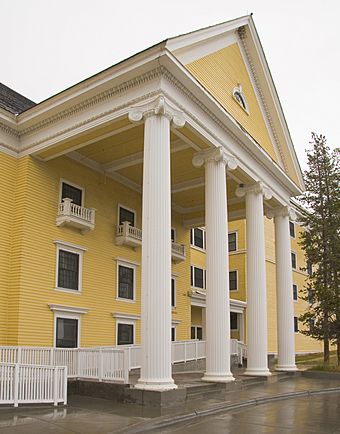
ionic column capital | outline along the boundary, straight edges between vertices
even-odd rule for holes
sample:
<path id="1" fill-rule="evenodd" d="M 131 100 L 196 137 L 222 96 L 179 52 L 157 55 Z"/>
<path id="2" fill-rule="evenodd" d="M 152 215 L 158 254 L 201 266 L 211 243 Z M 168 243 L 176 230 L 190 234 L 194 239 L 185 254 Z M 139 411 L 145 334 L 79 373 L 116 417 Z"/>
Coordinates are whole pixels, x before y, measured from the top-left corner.
<path id="1" fill-rule="evenodd" d="M 287 205 L 273 209 L 266 210 L 266 214 L 267 218 L 271 219 L 277 217 L 289 217 L 290 221 L 295 221 L 296 219 L 296 213 L 294 209 L 290 206 Z"/>
<path id="2" fill-rule="evenodd" d="M 199 152 L 193 157 L 192 162 L 193 165 L 198 168 L 210 161 L 223 162 L 227 168 L 231 170 L 235 170 L 238 166 L 236 158 L 225 151 L 222 146 L 220 146 L 215 148 Z"/>
<path id="3" fill-rule="evenodd" d="M 264 199 L 269 201 L 272 197 L 272 192 L 264 183 L 260 181 L 253 185 L 240 187 L 237 188 L 235 193 L 237 197 L 241 198 L 245 196 L 249 193 L 262 194 Z"/>
<path id="4" fill-rule="evenodd" d="M 128 117 L 131 122 L 138 122 L 148 117 L 153 116 L 164 116 L 170 120 L 175 127 L 182 127 L 185 125 L 185 121 L 184 114 L 170 105 L 168 101 L 167 102 L 162 94 L 152 101 L 147 103 L 132 107 L 128 113 Z"/>

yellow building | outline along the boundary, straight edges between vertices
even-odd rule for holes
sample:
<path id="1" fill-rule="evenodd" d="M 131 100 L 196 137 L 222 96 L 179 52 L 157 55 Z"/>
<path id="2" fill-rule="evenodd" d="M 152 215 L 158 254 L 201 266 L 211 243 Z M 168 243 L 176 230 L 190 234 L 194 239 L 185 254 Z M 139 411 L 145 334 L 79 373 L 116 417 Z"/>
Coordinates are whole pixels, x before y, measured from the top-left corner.
<path id="1" fill-rule="evenodd" d="M 170 370 L 170 340 L 206 339 L 209 344 L 206 379 L 228 381 L 231 377 L 229 365 L 221 361 L 228 351 L 229 315 L 230 310 L 231 337 L 247 343 L 249 373 L 267 375 L 267 353 L 279 354 L 279 368 L 294 371 L 293 353 L 320 350 L 319 344 L 293 330 L 293 315 L 298 317 L 307 305 L 292 295 L 301 292 L 307 275 L 299 269 L 304 265 L 303 253 L 297 243 L 300 226 L 291 222 L 290 250 L 295 257 L 295 265 L 287 264 L 287 244 L 280 250 L 276 237 L 285 235 L 291 210 L 291 198 L 303 192 L 303 180 L 279 101 L 252 18 L 248 16 L 162 42 L 38 104 L 33 103 L 5 86 L 0 86 L 0 298 L 0 344 L 74 347 L 142 344 L 143 354 L 140 388 L 173 388 Z M 283 343 L 290 350 L 278 350 L 277 335 Z M 277 293 L 281 298 L 282 309 L 277 309 Z"/>

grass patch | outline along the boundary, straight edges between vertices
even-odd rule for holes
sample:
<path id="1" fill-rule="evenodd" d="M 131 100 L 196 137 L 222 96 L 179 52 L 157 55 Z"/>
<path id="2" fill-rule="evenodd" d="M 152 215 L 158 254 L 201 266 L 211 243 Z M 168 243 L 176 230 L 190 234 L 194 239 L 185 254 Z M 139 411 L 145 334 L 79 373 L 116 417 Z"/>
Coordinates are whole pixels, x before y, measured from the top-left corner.
<path id="1" fill-rule="evenodd" d="M 314 366 L 309 369 L 311 371 L 317 371 L 332 372 L 336 372 L 340 373 L 340 366 L 332 365 L 327 366 L 323 365 L 316 365 L 318 366 Z"/>
<path id="2" fill-rule="evenodd" d="M 340 372 L 340 366 L 337 366 L 336 351 L 330 351 L 330 358 L 329 365 L 324 365 L 323 358 L 323 353 L 313 353 L 304 355 L 300 355 L 296 356 L 296 365 L 303 365 L 308 367 L 308 370 L 318 371 L 333 372 Z"/>

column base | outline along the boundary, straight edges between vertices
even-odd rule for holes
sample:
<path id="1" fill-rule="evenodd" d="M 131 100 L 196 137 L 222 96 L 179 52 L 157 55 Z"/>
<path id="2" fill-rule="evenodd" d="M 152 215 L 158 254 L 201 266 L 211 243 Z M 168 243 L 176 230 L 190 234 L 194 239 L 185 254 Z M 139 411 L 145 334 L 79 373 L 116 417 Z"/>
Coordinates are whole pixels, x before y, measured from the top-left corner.
<path id="1" fill-rule="evenodd" d="M 296 365 L 278 365 L 275 367 L 275 371 L 279 371 L 294 372 L 299 370 Z"/>
<path id="2" fill-rule="evenodd" d="M 158 391 L 163 391 L 177 389 L 177 385 L 173 382 L 175 381 L 171 379 L 168 381 L 163 381 L 165 382 L 160 381 L 146 380 L 139 379 L 137 383 L 133 386 L 137 389 L 145 390 Z"/>
<path id="3" fill-rule="evenodd" d="M 244 373 L 243 375 L 254 376 L 270 376 L 272 375 L 269 369 L 247 369 Z"/>
<path id="4" fill-rule="evenodd" d="M 215 374 L 211 374 L 205 373 L 201 380 L 206 382 L 225 383 L 235 381 L 235 379 L 231 373 L 227 374 L 220 374 L 222 375 Z"/>

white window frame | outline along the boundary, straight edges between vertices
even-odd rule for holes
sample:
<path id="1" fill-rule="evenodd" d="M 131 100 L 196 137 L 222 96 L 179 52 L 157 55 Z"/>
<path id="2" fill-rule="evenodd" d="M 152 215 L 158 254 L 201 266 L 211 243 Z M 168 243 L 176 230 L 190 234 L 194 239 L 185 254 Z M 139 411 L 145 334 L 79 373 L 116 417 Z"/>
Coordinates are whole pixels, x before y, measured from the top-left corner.
<path id="1" fill-rule="evenodd" d="M 198 250 L 202 252 L 205 252 L 206 250 L 206 232 L 205 228 L 201 227 L 191 228 L 191 234 L 192 242 L 191 247 Z M 195 245 L 194 242 L 194 230 L 197 229 L 198 229 L 202 231 L 203 233 L 203 248 L 200 247 Z"/>
<path id="2" fill-rule="evenodd" d="M 56 290 L 73 294 L 78 294 L 78 295 L 82 293 L 82 281 L 83 259 L 83 253 L 88 250 L 86 248 L 69 243 L 61 241 L 54 241 L 56 248 L 56 267 L 55 286 L 55 290 Z M 79 256 L 78 280 L 78 290 L 68 288 L 58 287 L 59 255 L 60 250 L 66 251 L 71 253 L 78 254 Z"/>
<path id="3" fill-rule="evenodd" d="M 293 300 L 296 304 L 298 301 L 298 292 L 299 294 L 298 285 L 294 283 L 293 282 L 293 287 L 296 286 L 296 289 L 297 299 L 294 298 L 294 290 L 292 287 L 293 291 Z"/>
<path id="4" fill-rule="evenodd" d="M 59 312 L 55 312 L 54 319 L 54 336 L 53 340 L 54 344 L 54 348 L 65 348 L 63 347 L 58 347 L 56 346 L 57 334 L 57 320 L 58 318 L 67 319 L 77 320 L 78 321 L 77 332 L 77 347 L 73 347 L 76 348 L 80 348 L 80 340 L 81 332 L 80 334 L 81 324 L 81 314 L 70 314 Z"/>
<path id="5" fill-rule="evenodd" d="M 296 226 L 294 222 L 293 221 L 289 221 L 289 230 L 290 238 L 292 239 L 296 239 Z M 294 235 L 293 237 L 290 233 L 290 224 L 293 224 L 294 228 Z"/>
<path id="6" fill-rule="evenodd" d="M 59 192 L 59 203 L 63 202 L 62 201 L 62 184 L 64 183 L 69 185 L 82 191 L 82 196 L 81 205 L 83 208 L 85 201 L 85 188 L 67 180 L 63 178 L 60 179 Z"/>
<path id="7" fill-rule="evenodd" d="M 229 239 L 228 240 L 228 251 L 229 253 L 233 253 L 238 251 L 238 231 L 236 230 L 234 231 L 232 231 L 228 232 L 228 239 L 229 237 L 229 235 L 235 233 L 236 237 L 236 250 L 229 251 Z"/>
<path id="8" fill-rule="evenodd" d="M 135 303 L 136 301 L 136 271 L 137 267 L 136 264 L 126 261 L 121 260 L 117 260 L 116 263 L 116 300 L 131 303 Z M 133 299 L 130 299 L 119 297 L 119 266 L 124 266 L 124 267 L 133 269 Z"/>
<path id="9" fill-rule="evenodd" d="M 171 276 L 171 280 L 175 281 L 174 282 L 174 305 L 170 306 L 173 308 L 171 309 L 176 309 L 176 304 L 177 300 L 176 293 L 176 288 L 177 284 L 176 280 L 176 276 L 172 275 Z"/>
<path id="10" fill-rule="evenodd" d="M 296 267 L 294 268 L 292 264 L 291 262 L 292 270 L 296 270 L 294 271 L 298 270 L 297 255 L 296 251 L 291 250 L 291 254 L 294 254 L 295 256 L 295 263 Z"/>
<path id="11" fill-rule="evenodd" d="M 125 319 L 117 317 L 116 318 L 116 344 L 117 348 L 130 346 L 131 345 L 135 345 L 136 339 L 136 320 L 134 319 Z M 131 344 L 127 344 L 119 345 L 118 342 L 118 328 L 119 324 L 126 325 L 132 325 L 133 327 L 133 343 Z"/>
<path id="12" fill-rule="evenodd" d="M 243 92 L 243 88 L 241 84 L 237 84 L 239 85 L 236 88 L 235 86 L 232 93 L 233 97 L 233 98 L 244 111 L 249 115 L 249 107 L 248 102 Z M 239 102 L 235 95 L 235 93 L 239 93 L 241 96 L 241 97 L 243 100 L 245 107 Z"/>
<path id="13" fill-rule="evenodd" d="M 230 287 L 229 288 L 229 292 L 237 292 L 239 289 L 239 281 L 238 270 L 235 270 L 231 269 L 230 271 L 229 269 L 228 277 L 229 281 L 228 282 L 229 286 L 230 286 L 230 282 L 229 273 L 234 272 L 236 272 L 236 279 L 237 289 L 230 289 Z"/>
<path id="14" fill-rule="evenodd" d="M 137 227 L 137 213 L 135 209 L 128 207 L 120 203 L 118 203 L 117 223 L 118 226 L 120 223 L 120 208 L 123 208 L 127 210 L 128 211 L 132 212 L 134 215 L 135 226 L 133 227 Z"/>
<path id="15" fill-rule="evenodd" d="M 195 276 L 194 269 L 192 274 L 193 278 L 193 285 L 190 287 L 200 290 L 205 290 L 206 288 L 206 269 L 191 264 L 191 266 L 193 269 L 196 268 L 202 270 L 203 270 L 203 288 L 199 287 L 198 288 L 195 284 Z"/>
<path id="16" fill-rule="evenodd" d="M 197 328 L 201 328 L 202 330 L 202 341 L 203 339 L 203 326 L 201 325 L 191 324 L 190 333 L 190 338 L 191 336 L 191 328 L 194 328 L 195 330 L 195 338 L 193 339 L 198 340 L 197 333 Z"/>

